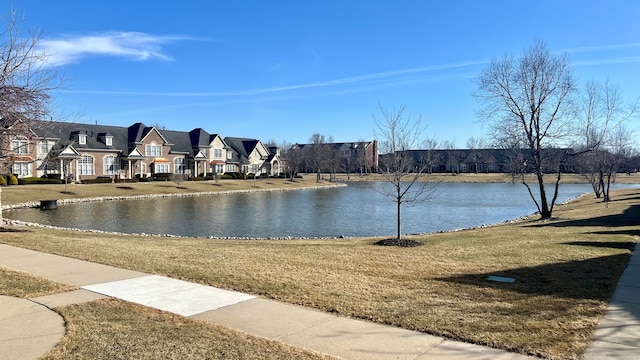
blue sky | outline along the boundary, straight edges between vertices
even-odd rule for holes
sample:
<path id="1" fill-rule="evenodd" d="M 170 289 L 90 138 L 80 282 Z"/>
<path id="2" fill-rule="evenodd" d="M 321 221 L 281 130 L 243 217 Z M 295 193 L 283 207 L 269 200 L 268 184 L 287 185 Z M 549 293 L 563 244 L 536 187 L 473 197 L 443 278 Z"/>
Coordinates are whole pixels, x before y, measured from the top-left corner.
<path id="1" fill-rule="evenodd" d="M 351 0 L 231 1 L 13 0 L 13 7 L 25 16 L 23 29 L 40 28 L 46 32 L 41 45 L 50 53 L 50 62 L 67 78 L 64 88 L 55 93 L 57 114 L 83 122 L 127 127 L 136 122 L 158 124 L 172 130 L 189 130 L 199 127 L 220 135 L 305 143 L 314 132 L 333 137 L 338 142 L 374 139 L 372 114 L 379 115 L 378 105 L 388 108 L 403 106 L 413 116 L 422 116 L 427 135 L 465 147 L 468 137 L 486 137 L 487 128 L 477 119 L 473 79 L 493 57 L 520 53 L 538 39 L 544 40 L 552 51 L 567 52 L 580 85 L 592 78 L 617 84 L 629 100 L 640 97 L 640 1 L 506 1 L 502 0 L 464 1 Z M 3 2 L 2 13 L 5 17 L 11 5 Z M 639 120 L 630 127 L 638 129 Z"/>

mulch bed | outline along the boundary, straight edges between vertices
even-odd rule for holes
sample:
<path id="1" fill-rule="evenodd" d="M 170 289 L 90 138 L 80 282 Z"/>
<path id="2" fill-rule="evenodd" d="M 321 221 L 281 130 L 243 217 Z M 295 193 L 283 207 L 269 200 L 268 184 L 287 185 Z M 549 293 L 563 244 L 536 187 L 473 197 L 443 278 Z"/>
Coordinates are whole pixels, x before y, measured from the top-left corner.
<path id="1" fill-rule="evenodd" d="M 393 238 L 391 239 L 386 239 L 375 242 L 374 245 L 385 246 L 410 247 L 415 247 L 424 245 L 424 244 L 413 240 L 407 239 L 397 239 Z"/>

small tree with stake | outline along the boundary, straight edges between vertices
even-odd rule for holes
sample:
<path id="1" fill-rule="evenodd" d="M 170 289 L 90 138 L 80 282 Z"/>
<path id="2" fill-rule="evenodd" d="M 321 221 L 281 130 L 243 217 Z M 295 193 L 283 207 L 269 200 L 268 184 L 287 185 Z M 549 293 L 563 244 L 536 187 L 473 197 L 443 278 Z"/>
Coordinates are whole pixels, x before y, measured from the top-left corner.
<path id="1" fill-rule="evenodd" d="M 383 183 L 374 187 L 378 192 L 395 202 L 397 207 L 397 230 L 395 239 L 384 240 L 378 243 L 382 245 L 411 246 L 421 245 L 420 243 L 402 239 L 402 221 L 401 212 L 402 204 L 411 204 L 425 201 L 433 195 L 436 183 L 429 183 L 425 175 L 428 170 L 428 163 L 414 158 L 411 150 L 415 150 L 422 142 L 421 136 L 424 131 L 420 117 L 414 118 L 409 115 L 405 117 L 405 106 L 388 110 L 380 106 L 381 117 L 372 116 L 376 125 L 375 136 L 378 140 L 381 152 L 381 163 Z"/>

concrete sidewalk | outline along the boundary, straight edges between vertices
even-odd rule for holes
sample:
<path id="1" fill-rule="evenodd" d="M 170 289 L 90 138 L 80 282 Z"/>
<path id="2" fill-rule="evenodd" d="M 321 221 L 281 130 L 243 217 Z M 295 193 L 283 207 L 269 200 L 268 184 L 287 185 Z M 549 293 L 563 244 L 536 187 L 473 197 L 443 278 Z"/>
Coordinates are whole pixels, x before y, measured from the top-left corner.
<path id="1" fill-rule="evenodd" d="M 288 344 L 347 359 L 525 359 L 530 357 L 486 347 L 453 341 L 413 331 L 338 316 L 293 305 L 260 298 L 245 294 L 182 281 L 24 249 L 0 244 L 0 265 L 16 269 L 66 284 L 80 286 L 81 290 L 30 299 L 49 308 L 85 302 L 106 297 L 113 297 L 212 323 Z M 605 358 L 612 354 L 617 358 L 639 358 L 640 319 L 638 302 L 633 307 L 626 297 L 640 298 L 638 263 L 634 257 L 634 264 L 627 269 L 630 275 L 621 279 L 623 290 L 617 291 L 611 306 L 619 302 L 626 314 L 611 321 L 627 320 L 624 324 L 607 325 L 606 319 L 611 315 L 622 314 L 614 311 L 610 312 L 601 324 L 594 343 L 585 355 L 587 359 Z M 23 328 L 31 326 L 27 321 L 15 319 L 13 328 Z M 0 346 L 4 349 L 5 334 L 0 331 Z M 0 319 L 4 319 L 4 309 L 0 301 Z M 624 333 L 620 339 L 614 335 Z M 60 340 L 64 334 L 63 330 L 59 335 Z M 12 326 L 6 321 L 3 326 Z M 38 341 L 31 337 L 31 342 Z"/>
<path id="2" fill-rule="evenodd" d="M 593 341 L 582 356 L 582 360 L 617 359 L 640 359 L 640 255 L 635 251 L 618 283 L 615 291 L 609 304 L 605 315 L 599 322 Z"/>

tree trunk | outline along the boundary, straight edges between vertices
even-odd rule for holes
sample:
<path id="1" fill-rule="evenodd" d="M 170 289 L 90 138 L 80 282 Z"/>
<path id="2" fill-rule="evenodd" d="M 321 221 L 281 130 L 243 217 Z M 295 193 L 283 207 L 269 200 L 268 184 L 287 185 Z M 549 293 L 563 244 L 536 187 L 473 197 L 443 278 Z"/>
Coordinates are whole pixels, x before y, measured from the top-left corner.
<path id="1" fill-rule="evenodd" d="M 397 237 L 396 237 L 399 241 L 401 238 L 401 203 L 400 199 L 398 199 L 397 204 Z"/>
<path id="2" fill-rule="evenodd" d="M 537 172 L 537 177 L 539 186 L 540 198 L 540 214 L 542 219 L 547 219 L 551 218 L 552 213 L 548 205 L 543 175 L 541 172 Z"/>

